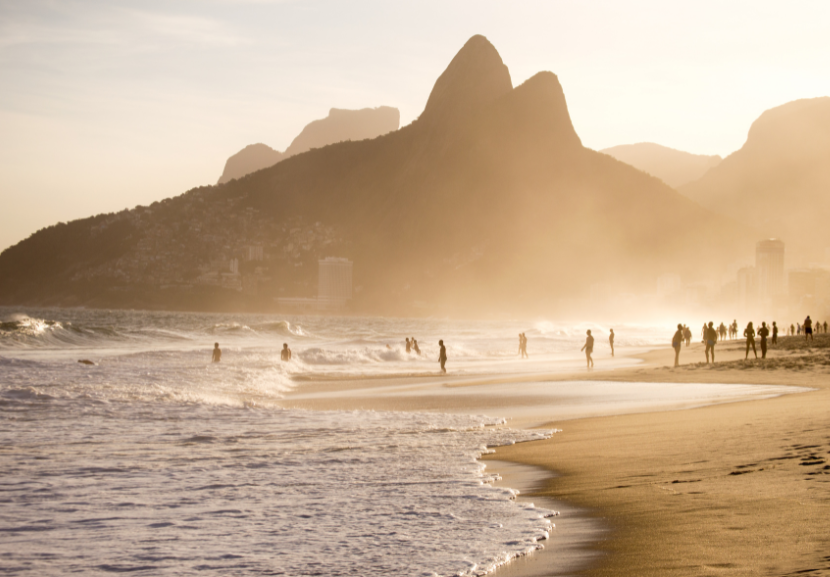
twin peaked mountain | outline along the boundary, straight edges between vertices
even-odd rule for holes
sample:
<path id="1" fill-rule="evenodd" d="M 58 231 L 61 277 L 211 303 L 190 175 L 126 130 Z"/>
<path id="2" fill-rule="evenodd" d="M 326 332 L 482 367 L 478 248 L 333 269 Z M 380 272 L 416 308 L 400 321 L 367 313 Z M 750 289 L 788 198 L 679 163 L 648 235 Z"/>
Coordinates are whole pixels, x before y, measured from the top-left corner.
<path id="1" fill-rule="evenodd" d="M 604 283 L 618 290 L 653 290 L 657 275 L 669 272 L 689 276 L 716 270 L 718 263 L 748 249 L 750 238 L 741 230 L 684 197 L 664 183 L 610 157 L 583 147 L 570 119 L 562 87 L 554 74 L 542 71 L 514 89 L 509 72 L 495 48 L 481 35 L 468 41 L 437 80 L 421 117 L 402 129 L 371 140 L 339 143 L 299 154 L 266 169 L 222 185 L 190 191 L 143 216 L 141 222 L 166 219 L 166 226 L 189 230 L 196 206 L 221 206 L 224 215 L 263 214 L 276 228 L 294 222 L 312 223 L 336 231 L 330 253 L 353 259 L 355 284 L 361 286 L 356 305 L 369 312 L 404 312 L 413 301 L 431 312 L 474 314 L 480 310 L 519 311 L 548 311 L 560 298 L 586 295 L 591 284 Z M 127 262 L 145 234 L 136 224 L 104 258 L 81 247 L 63 259 L 52 259 L 36 267 L 12 267 L 24 261 L 24 253 L 40 245 L 39 233 L 0 255 L 0 277 L 14 282 L 0 281 L 0 300 L 5 301 L 37 298 L 36 282 L 61 280 L 61 291 L 73 291 L 80 266 L 114 271 L 111 261 Z M 84 235 L 48 235 L 59 254 L 70 240 Z M 77 296 L 76 302 L 94 297 L 89 282 Z M 92 218 L 65 226 L 94 226 Z M 119 295 L 129 294 L 129 287 L 120 286 Z M 101 282 L 108 282 L 104 273 L 95 276 Z M 176 238 L 179 245 L 187 246 L 187 239 Z"/>

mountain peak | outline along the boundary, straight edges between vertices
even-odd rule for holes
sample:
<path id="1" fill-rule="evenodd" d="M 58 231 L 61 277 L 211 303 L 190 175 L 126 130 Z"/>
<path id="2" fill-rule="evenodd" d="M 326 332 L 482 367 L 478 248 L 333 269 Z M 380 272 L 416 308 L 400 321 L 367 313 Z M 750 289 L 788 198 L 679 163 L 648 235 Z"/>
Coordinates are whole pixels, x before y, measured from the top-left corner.
<path id="1" fill-rule="evenodd" d="M 509 71 L 496 49 L 484 36 L 475 35 L 467 41 L 435 83 L 421 118 L 430 123 L 451 123 L 459 118 L 474 112 L 491 103 L 511 91 L 513 87 Z"/>

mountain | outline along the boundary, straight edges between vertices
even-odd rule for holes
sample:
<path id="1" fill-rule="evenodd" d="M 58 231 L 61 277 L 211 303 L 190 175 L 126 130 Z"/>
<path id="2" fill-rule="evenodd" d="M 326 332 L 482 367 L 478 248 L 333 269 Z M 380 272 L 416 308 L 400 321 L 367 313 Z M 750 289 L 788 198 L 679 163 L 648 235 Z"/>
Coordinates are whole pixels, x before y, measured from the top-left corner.
<path id="1" fill-rule="evenodd" d="M 700 178 L 711 168 L 718 165 L 722 159 L 719 155 L 710 156 L 693 154 L 673 149 L 653 143 L 640 143 L 628 145 L 622 145 L 604 149 L 600 151 L 662 180 L 667 184 L 675 188 Z"/>
<path id="2" fill-rule="evenodd" d="M 370 139 L 398 129 L 400 122 L 400 114 L 397 108 L 383 106 L 375 108 L 368 108 L 357 110 L 348 110 L 332 108 L 326 118 L 313 121 L 304 127 L 283 154 L 263 144 L 249 145 L 228 159 L 218 185 L 273 165 L 291 156 L 316 148 L 343 141 Z"/>
<path id="3" fill-rule="evenodd" d="M 705 210 L 659 180 L 606 155 L 583 147 L 572 125 L 562 87 L 553 72 L 540 72 L 514 89 L 508 71 L 495 48 L 483 36 L 473 36 L 438 79 L 421 116 L 410 125 L 374 139 L 333 144 L 290 157 L 273 166 L 222 185 L 202 188 L 151 206 L 60 225 L 39 232 L 0 255 L 0 302 L 73 303 L 100 306 L 227 306 L 220 296 L 197 298 L 187 291 L 201 291 L 204 283 L 225 284 L 221 263 L 243 254 L 247 245 L 263 246 L 264 261 L 244 264 L 250 277 L 261 274 L 260 296 L 309 296 L 313 293 L 317 257 L 344 256 L 354 261 L 355 309 L 366 312 L 470 315 L 562 312 L 569 302 L 583 301 L 590 310 L 604 303 L 587 301 L 590 294 L 654 291 L 657 276 L 671 271 L 693 281 L 720 273 L 718 266 L 751 251 L 755 237 L 745 228 Z"/>
<path id="4" fill-rule="evenodd" d="M 269 167 L 286 158 L 285 154 L 261 143 L 247 146 L 237 153 L 228 158 L 218 184 L 242 177 L 258 170 Z"/>
<path id="5" fill-rule="evenodd" d="M 766 111 L 751 126 L 745 144 L 700 179 L 679 188 L 681 193 L 712 210 L 758 228 L 765 236 L 783 238 L 790 252 L 802 253 L 805 259 L 821 260 L 826 246 L 830 248 L 830 228 L 826 222 L 830 210 L 830 97 L 794 101 Z"/>

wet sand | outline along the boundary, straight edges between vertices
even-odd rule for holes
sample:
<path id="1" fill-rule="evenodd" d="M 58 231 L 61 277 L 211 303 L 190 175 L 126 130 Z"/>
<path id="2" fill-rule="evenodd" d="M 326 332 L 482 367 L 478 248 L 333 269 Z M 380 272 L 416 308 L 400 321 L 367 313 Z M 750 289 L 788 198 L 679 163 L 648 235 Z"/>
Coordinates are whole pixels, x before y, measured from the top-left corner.
<path id="1" fill-rule="evenodd" d="M 550 439 L 500 448 L 490 458 L 497 473 L 505 461 L 538 468 L 513 470 L 507 482 L 532 488 L 522 497 L 560 502 L 567 510 L 555 521 L 559 530 L 543 551 L 498 570 L 497 576 L 519 577 L 545 575 L 746 575 L 791 574 L 830 575 L 830 387 L 830 340 L 822 335 L 809 351 L 798 338 L 785 339 L 766 361 L 743 361 L 741 344 L 719 344 L 715 366 L 688 362 L 703 359 L 702 344 L 682 349 L 680 368 L 674 369 L 671 348 L 634 355 L 643 363 L 635 367 L 603 358 L 602 370 L 494 377 L 418 376 L 348 382 L 309 382 L 285 400 L 285 406 L 321 409 L 422 410 L 506 415 L 510 426 L 562 429 Z M 633 387 L 636 404 L 591 402 L 590 395 L 602 401 L 616 382 L 625 391 Z M 753 400 L 746 401 L 715 384 L 753 384 Z M 684 383 L 702 383 L 699 399 L 679 401 L 671 393 L 683 390 Z M 811 387 L 818 390 L 777 396 L 779 385 Z M 563 411 L 568 403 L 592 407 L 593 413 Z M 586 398 L 567 399 L 579 385 L 583 380 Z M 546 481 L 526 472 L 540 469 L 551 472 Z M 710 388 L 725 394 L 708 396 Z"/>

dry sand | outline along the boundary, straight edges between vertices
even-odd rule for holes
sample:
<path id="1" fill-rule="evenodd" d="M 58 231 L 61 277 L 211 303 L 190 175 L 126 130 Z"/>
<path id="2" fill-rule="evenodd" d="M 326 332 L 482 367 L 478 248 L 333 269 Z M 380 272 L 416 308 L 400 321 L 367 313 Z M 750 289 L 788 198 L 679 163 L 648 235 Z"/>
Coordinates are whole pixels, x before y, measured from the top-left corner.
<path id="1" fill-rule="evenodd" d="M 830 575 L 830 341 L 823 334 L 808 349 L 798 337 L 785 338 L 764 361 L 745 361 L 741 343 L 718 344 L 716 365 L 689 362 L 703 359 L 702 344 L 682 349 L 681 367 L 673 370 L 673 352 L 670 348 L 638 355 L 643 365 L 615 370 L 497 378 L 419 377 L 352 382 L 305 383 L 301 393 L 287 397 L 285 406 L 325 409 L 428 410 L 502 413 L 517 410 L 514 426 L 542 425 L 563 430 L 549 439 L 501 448 L 484 460 L 506 461 L 549 470 L 547 479 L 533 478 L 534 489 L 524 494 L 541 505 L 566 507 L 578 530 L 569 530 L 564 517 L 556 522 L 559 532 L 542 552 L 497 571 L 497 577 L 577 574 L 592 575 L 636 576 L 697 575 Z M 443 390 L 491 391 L 508 383 L 552 382 L 565 380 L 620 381 L 636 383 L 725 383 L 761 385 L 807 386 L 816 391 L 681 410 L 682 406 L 645 406 L 635 414 L 564 420 L 541 419 L 543 411 L 530 418 L 527 407 L 534 407 L 534 398 L 513 395 L 510 408 L 492 395 L 445 395 Z M 532 486 L 514 474 L 507 482 Z M 586 543 L 587 526 L 597 541 Z M 568 550 L 566 571 L 563 567 L 562 549 Z"/>

